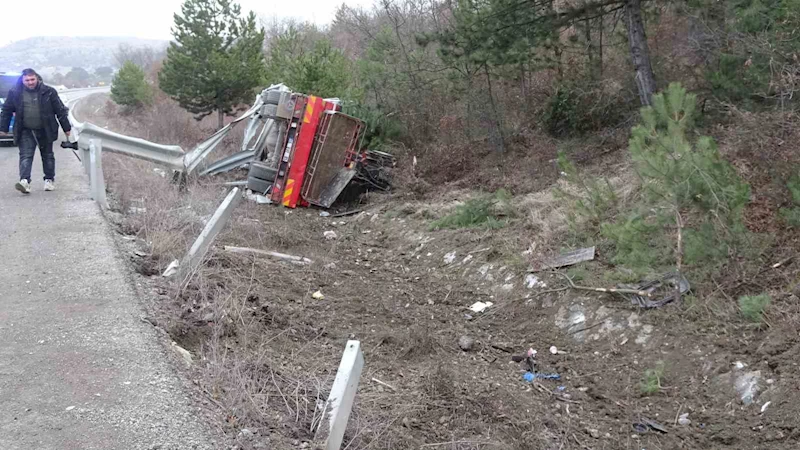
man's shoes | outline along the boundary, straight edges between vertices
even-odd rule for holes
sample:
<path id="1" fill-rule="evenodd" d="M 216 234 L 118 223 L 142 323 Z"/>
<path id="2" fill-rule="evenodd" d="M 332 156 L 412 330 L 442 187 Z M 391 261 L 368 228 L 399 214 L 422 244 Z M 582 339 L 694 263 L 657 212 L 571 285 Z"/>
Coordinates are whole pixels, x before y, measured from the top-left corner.
<path id="1" fill-rule="evenodd" d="M 53 180 L 45 180 L 44 183 L 44 191 L 52 191 L 55 189 L 54 182 Z"/>
<path id="2" fill-rule="evenodd" d="M 27 180 L 23 179 L 16 183 L 15 187 L 16 189 L 24 194 L 28 194 L 31 192 L 31 188 L 29 183 Z"/>

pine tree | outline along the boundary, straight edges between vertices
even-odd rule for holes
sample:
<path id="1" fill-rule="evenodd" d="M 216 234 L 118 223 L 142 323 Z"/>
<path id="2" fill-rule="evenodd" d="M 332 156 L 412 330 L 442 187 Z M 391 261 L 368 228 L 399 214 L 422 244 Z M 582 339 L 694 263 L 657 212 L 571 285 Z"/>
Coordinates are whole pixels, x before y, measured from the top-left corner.
<path id="1" fill-rule="evenodd" d="M 174 41 L 167 50 L 167 58 L 159 75 L 160 88 L 199 120 L 216 111 L 218 115 L 218 126 L 222 128 L 224 115 L 231 115 L 244 103 L 252 101 L 253 91 L 262 81 L 264 66 L 262 48 L 265 34 L 257 28 L 255 16 L 252 12 L 245 18 L 241 17 L 241 7 L 229 0 L 187 0 L 183 3 L 180 15 L 175 15 Z"/>
<path id="2" fill-rule="evenodd" d="M 616 224 L 606 225 L 603 230 L 607 236 L 617 240 L 617 262 L 629 264 L 673 263 L 680 272 L 683 261 L 689 264 L 719 262 L 734 252 L 736 246 L 747 235 L 743 222 L 743 211 L 750 198 L 750 186 L 740 178 L 731 164 L 722 158 L 713 140 L 709 137 L 690 139 L 696 112 L 696 96 L 688 93 L 677 83 L 672 83 L 666 91 L 653 96 L 653 106 L 642 108 L 642 123 L 633 128 L 630 143 L 630 151 L 646 195 L 640 209 Z M 665 250 L 667 235 L 675 235 L 674 257 L 670 258 Z"/>
<path id="3" fill-rule="evenodd" d="M 111 92 L 111 98 L 116 103 L 128 107 L 137 108 L 142 106 L 151 104 L 152 100 L 152 90 L 146 81 L 144 71 L 131 61 L 126 61 L 123 66 L 115 76 L 112 81 Z"/>

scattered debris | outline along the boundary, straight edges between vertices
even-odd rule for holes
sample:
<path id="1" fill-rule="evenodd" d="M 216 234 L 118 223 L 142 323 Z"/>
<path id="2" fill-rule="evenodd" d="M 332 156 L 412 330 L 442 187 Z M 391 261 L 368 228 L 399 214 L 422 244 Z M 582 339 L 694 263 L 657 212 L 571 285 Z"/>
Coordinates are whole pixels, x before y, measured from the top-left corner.
<path id="1" fill-rule="evenodd" d="M 595 429 L 591 429 L 587 428 L 587 431 L 590 436 L 595 439 L 599 439 L 601 436 L 599 430 Z"/>
<path id="2" fill-rule="evenodd" d="M 319 217 L 328 217 L 332 215 L 329 212 L 325 211 L 321 211 L 319 215 L 321 216 Z"/>
<path id="3" fill-rule="evenodd" d="M 173 341 L 171 344 L 172 349 L 179 355 L 183 358 L 184 362 L 189 366 L 193 363 L 193 357 L 191 353 L 185 349 L 177 345 L 177 343 Z"/>
<path id="4" fill-rule="evenodd" d="M 510 346 L 501 344 L 492 344 L 491 347 L 497 350 L 507 353 L 512 353 L 512 350 Z"/>
<path id="5" fill-rule="evenodd" d="M 178 272 L 179 266 L 179 260 L 173 260 L 168 266 L 166 270 L 164 272 L 162 276 L 165 277 L 169 277 L 173 275 Z"/>
<path id="6" fill-rule="evenodd" d="M 481 301 L 474 303 L 469 309 L 474 312 L 477 313 L 483 312 L 486 309 L 492 306 L 494 304 L 491 302 L 479 302 Z"/>
<path id="7" fill-rule="evenodd" d="M 269 251 L 243 247 L 225 246 L 222 248 L 228 252 L 244 254 L 254 254 L 266 256 L 287 261 L 294 264 L 301 265 L 306 265 L 311 264 L 314 262 L 308 258 Z"/>
<path id="8" fill-rule="evenodd" d="M 547 284 L 539 280 L 536 276 L 532 274 L 528 274 L 525 279 L 525 283 L 527 288 L 532 289 L 536 287 L 540 287 L 543 288 L 547 286 Z"/>
<path id="9" fill-rule="evenodd" d="M 676 283 L 678 283 L 680 288 L 680 295 L 683 295 L 689 291 L 690 287 L 689 282 L 681 275 L 679 280 L 677 274 L 669 273 L 663 275 L 660 279 L 656 280 L 644 281 L 637 285 L 631 285 L 619 284 L 618 288 L 640 292 L 620 292 L 624 294 L 631 300 L 632 304 L 644 308 L 657 308 L 672 302 L 676 299 Z M 652 300 L 653 297 L 658 297 L 658 300 Z"/>
<path id="10" fill-rule="evenodd" d="M 357 210 L 353 210 L 335 214 L 331 215 L 332 218 L 337 218 L 349 216 L 361 213 L 364 210 L 360 209 L 355 209 Z"/>
<path id="11" fill-rule="evenodd" d="M 323 235 L 326 240 L 334 240 L 338 237 L 335 231 L 330 230 L 324 232 Z"/>
<path id="12" fill-rule="evenodd" d="M 66 408 L 66 411 L 71 411 L 76 408 L 75 407 L 75 406 L 70 406 Z"/>
<path id="13" fill-rule="evenodd" d="M 473 349 L 474 343 L 474 339 L 464 335 L 459 338 L 458 343 L 459 346 L 463 351 L 468 352 Z"/>
<path id="14" fill-rule="evenodd" d="M 324 298 L 324 296 L 321 291 L 318 290 L 312 294 L 312 298 L 316 299 L 317 300 L 323 300 Z"/>
<path id="15" fill-rule="evenodd" d="M 645 297 L 652 297 L 652 293 L 644 290 L 627 288 L 601 288 L 576 285 L 568 275 L 557 271 L 552 273 L 559 275 L 566 279 L 569 284 L 569 287 L 576 290 L 590 291 L 594 292 L 607 293 L 630 294 Z"/>
<path id="16" fill-rule="evenodd" d="M 134 255 L 138 256 L 139 257 L 143 257 L 147 256 L 147 253 L 139 250 L 135 250 L 137 251 L 134 251 Z"/>
<path id="17" fill-rule="evenodd" d="M 559 352 L 559 351 L 556 346 L 551 346 L 549 350 L 552 355 L 556 355 L 564 352 Z"/>
<path id="18" fill-rule="evenodd" d="M 154 168 L 153 171 L 157 174 L 163 178 L 167 177 L 166 176 L 166 171 L 160 168 Z"/>
<path id="19" fill-rule="evenodd" d="M 739 394 L 742 402 L 746 405 L 750 405 L 753 401 L 759 390 L 759 384 L 761 377 L 761 371 L 751 371 L 743 373 L 737 377 L 734 383 L 734 387 Z"/>
<path id="20" fill-rule="evenodd" d="M 542 373 L 538 373 L 526 372 L 523 376 L 524 379 L 529 382 L 532 382 L 537 379 L 545 379 L 560 380 L 560 375 L 556 373 L 548 374 Z"/>
<path id="21" fill-rule="evenodd" d="M 641 345 L 645 345 L 649 340 L 653 331 L 654 327 L 649 324 L 645 324 L 642 328 L 639 334 L 635 339 L 635 343 Z"/>
<path id="22" fill-rule="evenodd" d="M 691 420 L 688 418 L 689 414 L 690 413 L 685 413 L 681 414 L 678 420 L 678 424 L 682 425 L 683 426 L 687 426 L 691 424 Z"/>
<path id="23" fill-rule="evenodd" d="M 456 251 L 448 253 L 444 256 L 444 263 L 448 265 L 453 263 L 455 261 L 456 257 Z"/>
<path id="24" fill-rule="evenodd" d="M 762 405 L 761 409 L 761 413 L 764 413 L 767 409 L 771 403 L 771 401 L 768 401 Z"/>
<path id="25" fill-rule="evenodd" d="M 643 417 L 640 422 L 633 423 L 633 428 L 636 432 L 641 433 L 645 433 L 651 430 L 651 429 L 662 433 L 666 434 L 667 432 L 666 428 L 662 425 L 654 421 L 647 418 Z"/>
<path id="26" fill-rule="evenodd" d="M 590 261 L 595 258 L 595 246 L 587 248 L 584 248 L 562 254 L 554 258 L 548 259 L 542 262 L 534 263 L 533 271 L 537 272 L 548 269 L 554 269 L 577 264 L 581 262 Z"/>
<path id="27" fill-rule="evenodd" d="M 527 372 L 535 373 L 536 371 L 535 357 L 537 353 L 537 351 L 531 348 L 530 348 L 525 355 L 513 355 L 511 359 L 515 362 L 525 362 L 525 367 L 524 367 Z"/>

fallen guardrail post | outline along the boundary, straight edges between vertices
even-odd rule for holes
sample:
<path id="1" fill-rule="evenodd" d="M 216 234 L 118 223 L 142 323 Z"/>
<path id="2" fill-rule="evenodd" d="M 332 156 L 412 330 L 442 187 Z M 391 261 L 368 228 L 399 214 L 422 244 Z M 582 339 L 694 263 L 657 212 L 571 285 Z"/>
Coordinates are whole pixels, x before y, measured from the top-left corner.
<path id="1" fill-rule="evenodd" d="M 242 196 L 238 187 L 234 187 L 219 206 L 198 237 L 193 244 L 189 251 L 182 260 L 172 262 L 163 274 L 164 278 L 177 274 L 182 279 L 194 272 L 197 267 L 203 260 L 210 247 L 217 236 L 224 227 L 230 218 L 234 210 L 241 200 Z"/>
<path id="2" fill-rule="evenodd" d="M 223 246 L 223 250 L 228 252 L 242 254 L 250 254 L 266 256 L 291 263 L 297 265 L 308 265 L 314 262 L 308 258 L 276 252 L 250 248 L 230 246 Z"/>
<path id="3" fill-rule="evenodd" d="M 322 443 L 324 450 L 337 450 L 341 448 L 346 428 L 354 403 L 359 381 L 364 364 L 364 360 L 359 341 L 352 340 L 347 342 L 340 365 L 329 396 L 325 404 L 322 417 L 315 437 L 316 441 Z"/>

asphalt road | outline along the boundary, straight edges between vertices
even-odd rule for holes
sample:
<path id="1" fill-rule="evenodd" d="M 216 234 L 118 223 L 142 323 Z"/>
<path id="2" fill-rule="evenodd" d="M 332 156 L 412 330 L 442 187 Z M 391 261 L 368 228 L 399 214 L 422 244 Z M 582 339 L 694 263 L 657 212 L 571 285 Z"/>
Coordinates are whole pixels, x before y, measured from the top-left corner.
<path id="1" fill-rule="evenodd" d="M 127 269 L 115 247 L 112 232 L 95 203 L 89 198 L 88 180 L 75 156 L 55 144 L 57 174 L 55 192 L 43 192 L 41 160 L 37 150 L 32 178 L 33 192 L 27 196 L 16 191 L 18 150 L 12 147 L 0 147 L 0 330 L 0 450 L 131 449 L 217 449 L 173 364 L 175 359 L 156 330 L 139 319 L 144 313 Z"/>

